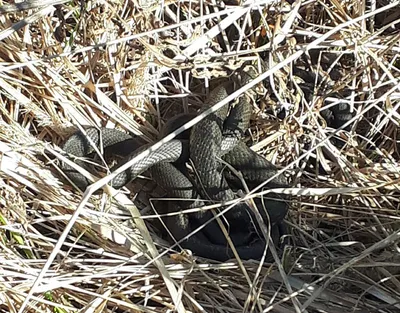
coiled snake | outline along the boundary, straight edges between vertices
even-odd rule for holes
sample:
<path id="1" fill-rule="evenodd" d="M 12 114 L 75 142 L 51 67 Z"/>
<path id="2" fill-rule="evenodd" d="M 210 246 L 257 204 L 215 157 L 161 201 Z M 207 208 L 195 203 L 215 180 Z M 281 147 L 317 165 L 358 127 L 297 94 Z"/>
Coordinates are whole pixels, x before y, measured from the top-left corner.
<path id="1" fill-rule="evenodd" d="M 246 146 L 241 140 L 250 120 L 252 95 L 247 94 L 240 97 L 234 107 L 226 105 L 214 113 L 209 115 L 193 127 L 189 133 L 167 143 L 112 180 L 112 187 L 119 188 L 148 169 L 157 183 L 166 190 L 168 197 L 187 199 L 198 199 L 193 201 L 181 201 L 169 205 L 169 212 L 191 207 L 201 207 L 204 203 L 203 199 L 218 202 L 225 202 L 237 198 L 236 194 L 231 188 L 241 189 L 241 183 L 232 172 L 223 167 L 221 159 L 241 173 L 243 179 L 250 188 L 254 188 L 278 173 L 275 166 Z M 99 148 L 101 142 L 104 148 L 111 148 L 113 153 L 123 155 L 133 158 L 148 147 L 140 137 L 134 137 L 114 129 L 105 129 L 87 128 L 86 135 L 78 132 L 69 137 L 63 146 L 64 152 L 77 157 L 86 157 L 95 151 L 92 144 Z M 257 234 L 257 226 L 253 225 L 253 214 L 245 203 L 239 203 L 224 215 L 224 223 L 239 255 L 243 259 L 259 259 L 263 255 L 267 242 Z M 190 249 L 196 255 L 216 260 L 224 261 L 234 256 L 227 243 L 226 239 L 217 223 L 213 221 L 206 226 L 203 231 L 196 233 L 181 243 L 182 248 Z M 214 216 L 211 211 L 201 211 L 196 213 L 175 215 L 167 218 L 165 222 L 176 241 L 180 240 Z M 263 203 L 267 210 L 259 209 L 265 221 L 269 220 L 273 226 L 271 235 L 277 242 L 279 238 L 280 224 L 287 212 L 287 204 L 281 199 L 257 199 L 258 208 Z M 81 189 L 85 189 L 89 183 L 86 178 L 64 162 L 62 168 L 69 178 Z M 212 91 L 205 104 L 204 110 L 226 98 L 229 87 L 221 85 Z M 192 115 L 180 115 L 168 124 L 164 130 L 165 135 L 182 125 L 190 119 Z M 241 77 L 240 84 L 244 85 L 257 74 L 251 66 L 240 72 Z M 288 183 L 283 175 L 277 175 L 266 187 L 285 187 Z M 190 175 L 185 164 L 191 158 L 196 175 Z M 75 162 L 82 167 L 87 168 L 85 161 L 77 159 Z"/>

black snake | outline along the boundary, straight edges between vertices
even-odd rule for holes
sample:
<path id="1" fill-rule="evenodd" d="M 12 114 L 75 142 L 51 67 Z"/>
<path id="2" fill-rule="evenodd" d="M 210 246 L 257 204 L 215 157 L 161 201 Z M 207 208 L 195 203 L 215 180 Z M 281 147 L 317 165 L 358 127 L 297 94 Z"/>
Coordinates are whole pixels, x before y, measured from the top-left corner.
<path id="1" fill-rule="evenodd" d="M 111 185 L 116 188 L 120 188 L 148 169 L 157 183 L 166 190 L 168 197 L 197 200 L 175 202 L 169 205 L 169 212 L 191 207 L 202 207 L 205 203 L 202 199 L 217 202 L 224 202 L 238 198 L 233 189 L 242 189 L 242 183 L 230 170 L 223 166 L 221 159 L 241 173 L 243 179 L 250 188 L 254 188 L 277 174 L 277 168 L 272 164 L 245 145 L 241 140 L 250 120 L 252 94 L 246 94 L 241 96 L 233 107 L 227 105 L 200 121 L 186 135 L 170 141 L 113 179 Z M 94 146 L 99 149 L 101 145 L 105 148 L 111 148 L 114 154 L 127 155 L 130 160 L 149 146 L 139 137 L 134 137 L 114 129 L 105 129 L 87 128 L 84 133 L 78 132 L 67 139 L 63 147 L 64 151 L 73 156 L 78 157 L 75 162 L 85 169 L 88 164 L 79 158 L 88 156 L 95 151 Z M 262 257 L 267 241 L 258 235 L 258 228 L 251 212 L 245 203 L 241 202 L 224 215 L 224 223 L 239 255 L 243 259 L 258 259 Z M 226 239 L 217 223 L 213 221 L 200 232 L 196 233 L 181 243 L 181 247 L 189 249 L 197 255 L 216 260 L 224 261 L 234 256 L 227 243 Z M 212 211 L 207 210 L 195 213 L 174 215 L 167 218 L 165 222 L 176 241 L 180 240 L 213 217 Z M 272 224 L 271 235 L 276 242 L 279 238 L 282 230 L 281 223 L 287 212 L 287 204 L 276 196 L 276 199 L 256 199 L 256 203 L 264 220 Z M 85 189 L 89 183 L 87 179 L 64 162 L 62 168 L 69 178 L 81 189 Z M 207 109 L 226 97 L 229 87 L 221 85 L 212 91 L 203 109 Z M 181 115 L 168 124 L 164 131 L 165 135 L 182 125 L 190 119 L 192 115 Z M 257 74 L 251 66 L 241 72 L 240 84 L 243 86 Z M 266 186 L 270 188 L 288 186 L 284 175 L 278 175 Z M 185 164 L 191 159 L 194 169 L 194 175 L 189 173 Z"/>

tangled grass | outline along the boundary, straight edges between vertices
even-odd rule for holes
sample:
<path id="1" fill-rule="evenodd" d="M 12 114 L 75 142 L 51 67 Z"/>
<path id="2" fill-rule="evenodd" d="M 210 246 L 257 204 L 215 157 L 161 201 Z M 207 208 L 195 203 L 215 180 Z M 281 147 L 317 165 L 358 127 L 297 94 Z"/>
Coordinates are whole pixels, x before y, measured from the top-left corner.
<path id="1" fill-rule="evenodd" d="M 2 1 L 0 8 L 0 156 L 0 312 L 334 312 L 400 312 L 399 189 L 400 57 L 400 2 L 396 0 L 363 1 L 345 0 L 273 1 L 180 1 L 174 0 L 46 1 Z M 84 126 L 117 127 L 155 142 L 163 123 L 177 113 L 198 110 L 214 78 L 230 76 L 245 60 L 265 59 L 269 69 L 260 75 L 268 85 L 268 93 L 262 101 L 255 104 L 253 121 L 246 138 L 253 149 L 271 160 L 290 176 L 293 188 L 277 191 L 291 194 L 288 242 L 282 257 L 271 263 L 235 260 L 218 263 L 173 251 L 154 225 L 159 219 L 148 196 L 159 194 L 146 176 L 121 193 L 104 186 L 110 175 L 100 180 L 83 194 L 71 187 L 57 166 L 62 156 L 59 146 L 69 134 Z M 328 124 L 322 112 L 339 103 L 345 103 L 354 114 L 349 122 L 336 128 Z M 304 83 L 296 69 L 317 73 L 304 93 Z"/>

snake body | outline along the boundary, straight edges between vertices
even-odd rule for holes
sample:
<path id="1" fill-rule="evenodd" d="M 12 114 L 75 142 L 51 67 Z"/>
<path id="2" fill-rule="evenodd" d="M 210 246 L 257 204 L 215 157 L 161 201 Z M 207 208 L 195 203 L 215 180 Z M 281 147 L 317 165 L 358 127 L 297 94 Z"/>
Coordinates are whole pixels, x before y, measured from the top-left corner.
<path id="1" fill-rule="evenodd" d="M 178 138 L 167 143 L 114 178 L 111 183 L 113 187 L 120 188 L 148 169 L 158 184 L 166 190 L 169 197 L 190 199 L 194 201 L 174 203 L 175 208 L 171 207 L 170 211 L 193 207 L 200 207 L 205 203 L 199 198 L 220 202 L 236 199 L 236 193 L 231 189 L 231 185 L 236 185 L 237 190 L 241 187 L 234 175 L 222 167 L 219 158 L 221 158 L 242 173 L 244 179 L 249 186 L 255 186 L 278 173 L 276 167 L 241 142 L 241 137 L 248 126 L 251 112 L 250 96 L 242 96 L 234 108 L 225 106 L 216 112 L 209 115 L 192 128 L 187 138 Z M 117 130 L 88 128 L 85 134 L 78 132 L 68 138 L 63 147 L 64 151 L 79 158 L 87 156 L 95 151 L 94 147 L 108 147 L 116 154 L 129 154 L 127 158 L 131 159 L 149 147 L 138 137 L 132 137 Z M 256 227 L 251 226 L 252 214 L 245 203 L 241 203 L 225 214 L 225 225 L 240 257 L 244 259 L 259 259 L 263 255 L 267 242 L 256 234 Z M 182 241 L 181 246 L 191 250 L 197 255 L 216 260 L 224 261 L 234 256 L 233 252 L 227 245 L 226 239 L 216 222 L 214 221 L 202 230 Z M 202 211 L 194 213 L 174 215 L 167 218 L 166 223 L 175 240 L 180 240 L 213 217 L 211 211 Z M 269 218 L 273 227 L 271 233 L 272 238 L 279 239 L 280 223 L 287 212 L 287 204 L 283 201 L 262 199 L 266 205 L 266 210 L 260 210 L 265 222 Z M 63 164 L 62 169 L 79 188 L 84 189 L 90 184 L 84 177 L 67 164 Z M 222 84 L 212 92 L 204 107 L 205 110 L 227 96 L 227 88 Z M 267 186 L 280 187 L 287 187 L 287 182 L 283 175 L 279 175 Z M 194 179 L 187 173 L 185 165 L 189 158 L 193 161 L 195 172 Z M 183 116 L 180 122 L 174 123 L 167 133 L 185 123 L 190 116 Z M 243 84 L 247 83 L 253 76 L 243 72 Z M 76 163 L 83 167 L 87 167 L 83 161 L 78 159 Z"/>

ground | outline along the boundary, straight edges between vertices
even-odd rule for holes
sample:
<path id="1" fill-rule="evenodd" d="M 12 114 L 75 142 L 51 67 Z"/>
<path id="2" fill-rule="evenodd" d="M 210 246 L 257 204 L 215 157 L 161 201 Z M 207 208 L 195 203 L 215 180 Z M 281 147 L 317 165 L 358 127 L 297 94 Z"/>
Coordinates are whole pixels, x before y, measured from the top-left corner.
<path id="1" fill-rule="evenodd" d="M 0 99 L 1 103 L 0 136 L 0 239 L 0 312 L 163 312 L 167 310 L 203 312 L 398 312 L 400 308 L 399 194 L 400 14 L 398 0 L 364 1 L 159 1 L 115 0 L 109 1 L 60 1 L 23 2 L 2 1 L 0 8 Z M 290 189 L 274 191 L 290 195 L 290 211 L 286 219 L 288 229 L 287 244 L 273 262 L 231 260 L 223 264 L 167 250 L 171 245 L 159 231 L 159 216 L 147 194 L 158 195 L 148 177 L 143 177 L 118 194 L 98 183 L 84 193 L 72 187 L 58 167 L 64 156 L 60 148 L 68 136 L 81 127 L 92 126 L 117 128 L 156 143 L 163 124 L 180 112 L 196 112 L 219 80 L 233 75 L 244 62 L 257 62 L 262 58 L 268 67 L 260 70 L 266 91 L 262 99 L 255 102 L 251 125 L 246 134 L 246 142 L 257 152 L 275 164 L 290 180 Z"/>

